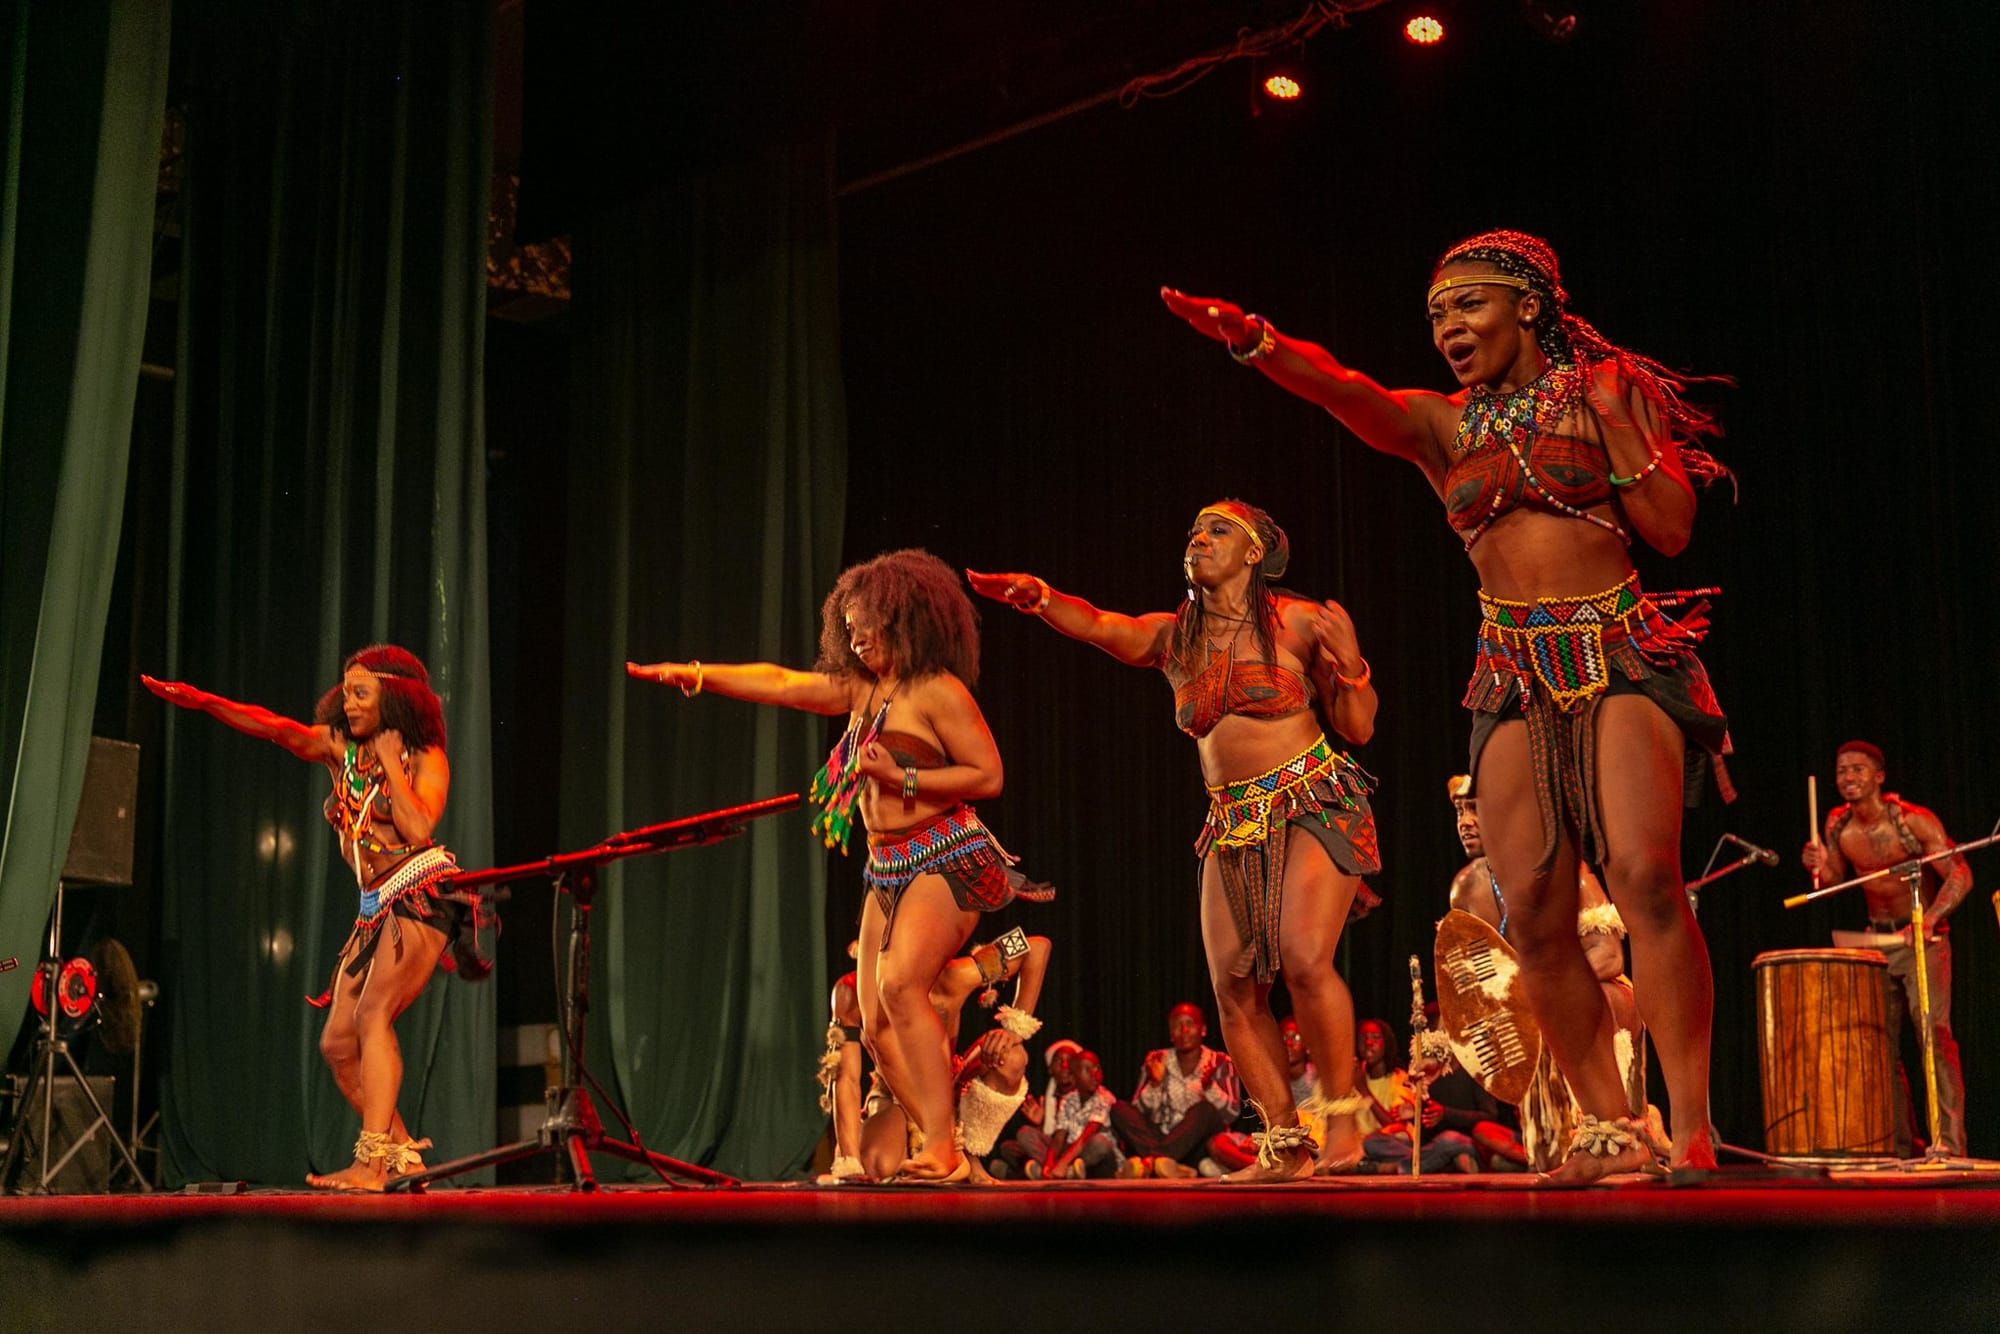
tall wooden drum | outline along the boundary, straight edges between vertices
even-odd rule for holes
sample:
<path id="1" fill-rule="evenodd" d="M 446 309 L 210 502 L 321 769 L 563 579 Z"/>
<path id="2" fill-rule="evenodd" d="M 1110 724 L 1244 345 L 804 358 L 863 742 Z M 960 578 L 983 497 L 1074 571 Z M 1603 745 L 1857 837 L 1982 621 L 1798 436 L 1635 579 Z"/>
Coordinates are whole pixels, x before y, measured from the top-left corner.
<path id="1" fill-rule="evenodd" d="M 1880 951 L 1860 949 L 1768 951 L 1752 960 L 1757 996 L 1766 1150 L 1775 1155 L 1807 1157 L 1882 1157 L 1893 1153 L 1892 1040 L 1888 1025 L 1888 963 Z"/>

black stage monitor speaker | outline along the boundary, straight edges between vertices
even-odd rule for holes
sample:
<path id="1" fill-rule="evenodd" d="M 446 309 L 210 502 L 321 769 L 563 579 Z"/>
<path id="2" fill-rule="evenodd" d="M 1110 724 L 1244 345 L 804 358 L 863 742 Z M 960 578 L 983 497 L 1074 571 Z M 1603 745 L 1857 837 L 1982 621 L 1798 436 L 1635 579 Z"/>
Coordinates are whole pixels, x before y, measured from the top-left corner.
<path id="1" fill-rule="evenodd" d="M 138 782 L 140 747 L 134 744 L 92 736 L 83 789 L 61 878 L 67 883 L 124 886 L 132 884 L 134 852 L 134 820 Z"/>

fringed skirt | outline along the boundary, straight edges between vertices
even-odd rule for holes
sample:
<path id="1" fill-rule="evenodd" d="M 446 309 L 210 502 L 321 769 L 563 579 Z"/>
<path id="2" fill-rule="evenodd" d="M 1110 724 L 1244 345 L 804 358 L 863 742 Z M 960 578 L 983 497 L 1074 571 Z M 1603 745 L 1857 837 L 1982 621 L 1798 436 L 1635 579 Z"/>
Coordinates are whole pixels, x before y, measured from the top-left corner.
<path id="1" fill-rule="evenodd" d="M 1642 694 L 1651 699 L 1688 738 L 1683 799 L 1692 806 L 1702 791 L 1704 769 L 1711 770 L 1725 801 L 1735 798 L 1722 758 L 1731 751 L 1727 722 L 1694 647 L 1707 630 L 1706 603 L 1697 603 L 1674 619 L 1641 592 L 1635 573 L 1613 588 L 1593 595 L 1515 602 L 1480 594 L 1482 614 L 1475 668 L 1462 703 L 1474 713 L 1469 760 L 1476 783 L 1480 754 L 1497 724 L 1517 717 L 1526 721 L 1544 844 L 1535 870 L 1545 873 L 1552 864 L 1564 826 L 1578 830 L 1580 856 L 1588 864 L 1601 865 L 1606 851 L 1597 799 L 1596 714 L 1604 698 L 1616 694 Z"/>
<path id="2" fill-rule="evenodd" d="M 869 835 L 869 858 L 862 874 L 868 891 L 879 898 L 886 916 L 880 948 L 888 948 L 897 907 L 907 886 L 921 874 L 937 874 L 946 881 L 957 907 L 963 911 L 993 912 L 1018 898 L 1041 902 L 1053 900 L 1054 887 L 1031 880 L 1013 868 L 1018 859 L 1005 851 L 970 806 L 960 804 L 913 828 Z"/>
<path id="3" fill-rule="evenodd" d="M 452 892 L 452 883 L 460 869 L 452 852 L 435 844 L 416 850 L 395 867 L 381 882 L 360 892 L 355 924 L 339 952 L 344 958 L 354 949 L 343 971 L 351 977 L 364 973 L 385 932 L 400 943 L 402 920 L 421 922 L 442 932 L 447 942 L 437 964 L 448 971 L 462 969 L 468 976 L 483 977 L 492 965 L 477 952 L 477 929 L 493 920 L 484 914 L 477 894 Z M 308 1003 L 320 1009 L 332 1005 L 331 987 L 317 997 L 308 997 Z"/>
<path id="4" fill-rule="evenodd" d="M 1280 971 L 1280 924 L 1289 827 L 1295 825 L 1316 837 L 1341 873 L 1356 877 L 1380 871 L 1378 839 L 1367 795 L 1376 784 L 1348 755 L 1334 751 L 1323 735 L 1314 744 L 1284 764 L 1256 776 L 1208 787 L 1210 805 L 1207 819 L 1194 847 L 1198 858 L 1205 859 L 1213 850 L 1242 951 L 1231 972 L 1267 983 Z M 1382 901 L 1365 885 L 1358 888 L 1349 919 L 1360 918 Z"/>

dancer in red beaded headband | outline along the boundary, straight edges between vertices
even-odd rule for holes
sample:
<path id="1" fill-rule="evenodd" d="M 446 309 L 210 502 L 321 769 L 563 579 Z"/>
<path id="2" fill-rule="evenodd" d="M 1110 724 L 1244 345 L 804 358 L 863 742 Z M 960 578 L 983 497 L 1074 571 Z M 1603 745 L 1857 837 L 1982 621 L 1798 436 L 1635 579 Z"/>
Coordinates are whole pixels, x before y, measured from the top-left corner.
<path id="1" fill-rule="evenodd" d="M 1161 290 L 1173 312 L 1290 392 L 1324 407 L 1370 447 L 1415 463 L 1440 498 L 1481 579 L 1482 628 L 1465 705 L 1473 711 L 1472 771 L 1489 863 L 1515 909 L 1523 979 L 1538 1023 L 1586 1113 L 1558 1178 L 1579 1181 L 1659 1162 L 1704 1169 L 1715 1163 L 1707 1102 L 1713 987 L 1706 947 L 1684 894 L 1679 862 L 1680 809 L 1689 760 L 1712 756 L 1726 796 L 1727 725 L 1693 648 L 1706 624 L 1699 605 L 1673 618 L 1639 590 L 1628 548 L 1635 535 L 1669 556 L 1686 547 L 1696 506 L 1690 475 L 1710 480 L 1723 470 L 1690 442 L 1717 432 L 1712 418 L 1681 399 L 1688 379 L 1614 345 L 1571 311 L 1552 248 L 1526 233 L 1494 231 L 1454 245 L 1436 264 L 1425 302 L 1433 339 L 1459 386 L 1457 393 L 1385 389 L 1312 343 L 1282 335 L 1267 321 L 1227 302 Z M 1636 984 L 1666 1077 L 1674 1126 L 1671 1148 L 1631 1119 L 1609 1045 L 1594 1040 L 1611 1019 L 1574 931 L 1579 862 L 1597 865 L 1630 930 Z"/>
<path id="2" fill-rule="evenodd" d="M 1175 689 L 1176 722 L 1196 743 L 1212 804 L 1197 842 L 1202 936 L 1227 1047 L 1265 1127 L 1258 1160 L 1223 1178 L 1235 1182 L 1286 1181 L 1355 1167 L 1362 1153 L 1353 1117 L 1363 1104 L 1353 1087 L 1353 1002 L 1332 964 L 1346 920 L 1379 902 L 1360 877 L 1380 870 L 1368 774 L 1328 743 L 1314 705 L 1337 734 L 1358 745 L 1372 736 L 1377 700 L 1352 621 L 1337 603 L 1318 604 L 1276 587 L 1291 554 L 1284 532 L 1263 510 L 1226 499 L 1196 515 L 1182 554 L 1189 595 L 1179 610 L 1132 617 L 1101 610 L 1030 575 L 967 573 L 974 591 L 1036 615 L 1064 635 L 1095 645 L 1128 665 L 1160 668 Z M 1281 971 L 1323 1081 L 1319 1110 L 1328 1143 L 1318 1144 L 1293 1101 L 1282 1040 L 1267 997 Z"/>
<path id="3" fill-rule="evenodd" d="M 340 952 L 330 989 L 315 1002 L 328 1011 L 319 1046 L 339 1088 L 362 1119 L 352 1165 L 334 1173 L 308 1175 L 308 1184 L 327 1189 L 380 1191 L 390 1176 L 424 1170 L 419 1152 L 430 1140 L 413 1140 L 397 1109 L 403 1066 L 393 1024 L 441 966 L 478 981 L 492 966 L 477 950 L 478 900 L 451 890 L 456 861 L 432 836 L 443 816 L 451 780 L 442 710 L 421 659 L 394 645 L 373 645 L 348 656 L 340 683 L 320 700 L 310 725 L 178 683 L 141 676 L 146 688 L 170 703 L 209 714 L 237 731 L 276 743 L 300 758 L 325 765 L 334 783 L 324 808 L 360 890 L 360 906 L 352 932 Z"/>

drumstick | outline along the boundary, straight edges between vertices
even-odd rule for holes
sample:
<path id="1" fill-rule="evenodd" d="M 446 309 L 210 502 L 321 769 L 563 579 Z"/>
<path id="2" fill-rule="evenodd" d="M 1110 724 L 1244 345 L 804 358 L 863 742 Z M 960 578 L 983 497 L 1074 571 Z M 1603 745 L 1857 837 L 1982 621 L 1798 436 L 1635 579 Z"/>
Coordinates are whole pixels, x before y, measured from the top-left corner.
<path id="1" fill-rule="evenodd" d="M 1817 796 L 1816 775 L 1808 774 L 1809 821 L 1809 840 L 1816 848 L 1821 846 Z M 1820 888 L 1820 874 L 1816 867 L 1812 875 L 1814 890 Z"/>

